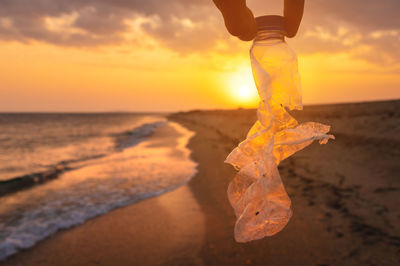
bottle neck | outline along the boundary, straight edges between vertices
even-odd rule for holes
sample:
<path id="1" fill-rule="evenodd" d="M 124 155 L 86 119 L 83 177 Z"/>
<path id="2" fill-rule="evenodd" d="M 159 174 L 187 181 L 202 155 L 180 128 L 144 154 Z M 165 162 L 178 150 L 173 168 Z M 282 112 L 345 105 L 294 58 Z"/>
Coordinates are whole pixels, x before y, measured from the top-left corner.
<path id="1" fill-rule="evenodd" d="M 272 30 L 260 29 L 257 33 L 257 34 L 254 40 L 254 43 L 266 44 L 270 44 L 283 42 L 285 41 L 284 36 L 284 32 L 280 30 Z"/>

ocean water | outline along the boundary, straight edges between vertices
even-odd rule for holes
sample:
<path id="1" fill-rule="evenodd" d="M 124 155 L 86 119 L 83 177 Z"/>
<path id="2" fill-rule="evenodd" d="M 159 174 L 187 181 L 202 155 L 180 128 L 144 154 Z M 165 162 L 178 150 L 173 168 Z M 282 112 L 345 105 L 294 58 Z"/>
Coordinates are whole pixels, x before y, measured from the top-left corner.
<path id="1" fill-rule="evenodd" d="M 167 192 L 187 182 L 196 173 L 196 164 L 190 160 L 190 152 L 186 146 L 193 133 L 178 124 L 169 121 L 161 115 L 108 113 L 110 114 L 0 114 L 0 261 L 22 249 L 31 247 L 41 240 L 61 229 L 67 228 L 83 223 L 88 219 L 106 213 L 112 209 L 134 203 L 140 200 Z"/>

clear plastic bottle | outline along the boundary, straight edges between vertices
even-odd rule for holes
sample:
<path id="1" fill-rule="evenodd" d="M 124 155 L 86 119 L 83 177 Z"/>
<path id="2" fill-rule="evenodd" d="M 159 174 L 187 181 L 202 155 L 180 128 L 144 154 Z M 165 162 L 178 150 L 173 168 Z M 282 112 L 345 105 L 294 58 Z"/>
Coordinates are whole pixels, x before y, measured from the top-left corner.
<path id="1" fill-rule="evenodd" d="M 264 127 L 268 127 L 271 121 L 267 113 L 275 113 L 270 109 L 278 106 L 285 107 L 292 109 L 302 109 L 301 85 L 298 70 L 297 56 L 293 50 L 289 47 L 284 38 L 284 31 L 283 27 L 277 26 L 263 26 L 261 17 L 256 19 L 259 26 L 259 30 L 250 50 L 250 57 L 254 79 L 260 98 L 260 103 L 258 116 L 259 120 Z"/>
<path id="2" fill-rule="evenodd" d="M 291 201 L 285 190 L 277 167 L 281 161 L 307 146 L 317 139 L 323 145 L 333 136 L 327 134 L 330 129 L 327 125 L 311 122 L 299 124 L 285 109 L 302 109 L 301 87 L 297 64 L 297 57 L 284 40 L 284 31 L 282 25 L 271 23 L 271 16 L 256 18 L 259 30 L 250 51 L 250 57 L 254 79 L 260 98 L 260 104 L 258 110 L 258 119 L 249 132 L 245 140 L 240 143 L 228 156 L 225 161 L 233 166 L 239 171 L 230 183 L 227 193 L 229 201 L 234 209 L 237 219 L 234 232 L 236 241 L 245 242 L 273 235 L 282 230 L 290 220 L 292 214 Z"/>

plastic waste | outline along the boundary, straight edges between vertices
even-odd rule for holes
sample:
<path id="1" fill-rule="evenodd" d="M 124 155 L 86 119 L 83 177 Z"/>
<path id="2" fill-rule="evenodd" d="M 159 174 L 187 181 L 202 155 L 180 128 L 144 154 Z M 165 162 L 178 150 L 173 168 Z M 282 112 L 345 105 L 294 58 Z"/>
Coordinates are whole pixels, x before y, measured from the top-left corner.
<path id="1" fill-rule="evenodd" d="M 228 186 L 228 198 L 237 218 L 234 231 L 234 235 L 237 242 L 247 242 L 276 234 L 284 228 L 292 216 L 291 201 L 285 190 L 277 168 L 281 161 L 307 146 L 317 139 L 321 145 L 327 143 L 328 139 L 334 139 L 334 135 L 329 135 L 330 126 L 312 122 L 300 124 L 285 110 L 302 109 L 301 87 L 297 64 L 297 56 L 284 40 L 284 32 L 281 27 L 260 28 L 250 50 L 250 56 L 253 75 L 260 99 L 257 115 L 258 120 L 249 131 L 245 140 L 238 145 L 228 156 L 225 161 L 235 167 L 239 171 Z"/>

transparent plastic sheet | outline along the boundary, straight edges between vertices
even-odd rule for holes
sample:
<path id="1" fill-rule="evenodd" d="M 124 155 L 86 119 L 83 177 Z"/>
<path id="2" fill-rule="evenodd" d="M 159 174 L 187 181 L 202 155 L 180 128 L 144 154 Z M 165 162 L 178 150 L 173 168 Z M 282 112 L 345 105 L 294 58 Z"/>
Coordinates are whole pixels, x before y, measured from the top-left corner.
<path id="1" fill-rule="evenodd" d="M 251 128 L 245 140 L 238 145 L 228 156 L 225 161 L 235 167 L 239 171 L 230 183 L 227 191 L 229 200 L 235 212 L 237 218 L 234 233 L 237 242 L 247 242 L 276 234 L 284 228 L 292 216 L 291 201 L 285 190 L 277 168 L 281 161 L 307 146 L 317 139 L 321 145 L 327 143 L 328 139 L 334 139 L 334 135 L 329 135 L 330 126 L 312 122 L 300 124 L 284 109 L 302 109 L 300 80 L 297 68 L 297 57 L 285 42 L 274 40 L 259 43 L 254 42 L 250 52 L 253 74 L 260 98 L 260 102 L 257 114 L 258 120 Z"/>

